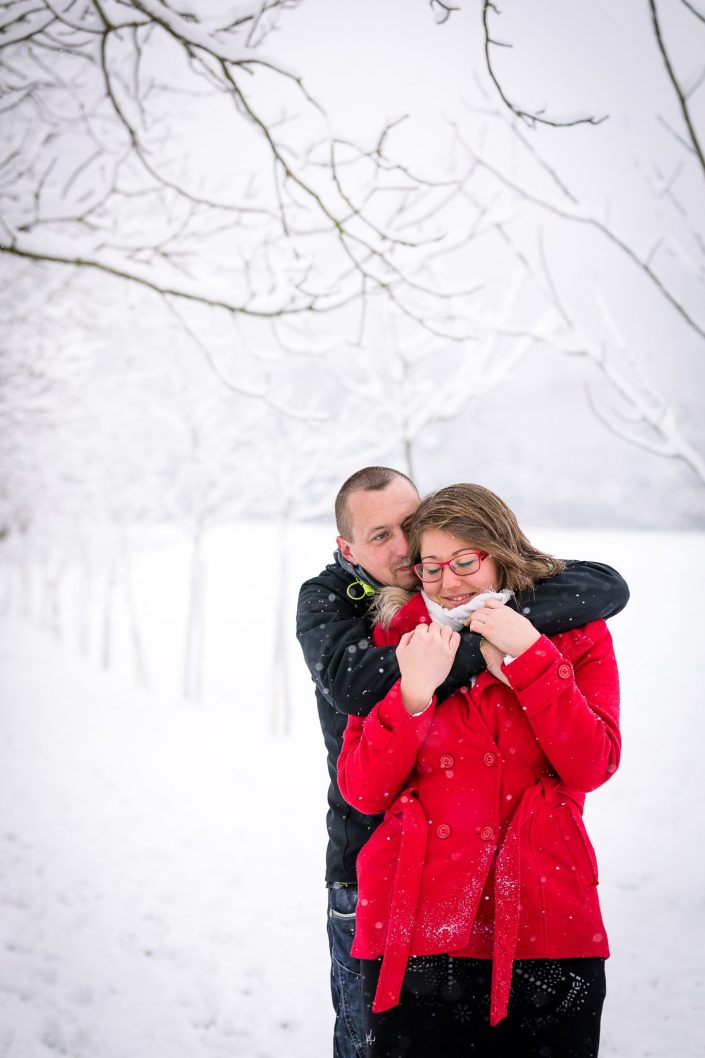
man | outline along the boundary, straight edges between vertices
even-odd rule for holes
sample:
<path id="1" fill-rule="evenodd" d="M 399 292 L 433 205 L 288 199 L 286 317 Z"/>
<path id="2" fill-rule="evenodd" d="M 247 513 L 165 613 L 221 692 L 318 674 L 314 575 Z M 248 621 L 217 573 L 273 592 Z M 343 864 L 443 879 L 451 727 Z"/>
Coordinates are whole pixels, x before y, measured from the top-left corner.
<path id="1" fill-rule="evenodd" d="M 420 503 L 414 483 L 402 473 L 386 467 L 366 467 L 353 475 L 341 486 L 335 505 L 338 549 L 330 566 L 301 586 L 297 614 L 297 634 L 316 689 L 319 717 L 327 751 L 330 777 L 326 877 L 328 889 L 328 933 L 331 956 L 331 988 L 336 1017 L 334 1036 L 334 1058 L 364 1058 L 365 1048 L 362 1026 L 362 999 L 359 965 L 349 954 L 354 932 L 357 895 L 355 868 L 356 856 L 382 817 L 360 815 L 343 800 L 337 784 L 337 763 L 348 715 L 366 715 L 399 677 L 395 648 L 376 649 L 370 645 L 371 624 L 368 614 L 371 598 L 381 586 L 417 587 L 417 581 L 410 565 L 403 525 Z M 612 568 L 598 563 L 568 562 L 566 570 L 539 585 L 534 592 L 517 597 L 515 603 L 541 632 L 549 635 L 618 613 L 630 597 L 625 582 Z M 485 668 L 477 634 L 464 630 L 449 678 L 436 692 L 439 702 Z"/>

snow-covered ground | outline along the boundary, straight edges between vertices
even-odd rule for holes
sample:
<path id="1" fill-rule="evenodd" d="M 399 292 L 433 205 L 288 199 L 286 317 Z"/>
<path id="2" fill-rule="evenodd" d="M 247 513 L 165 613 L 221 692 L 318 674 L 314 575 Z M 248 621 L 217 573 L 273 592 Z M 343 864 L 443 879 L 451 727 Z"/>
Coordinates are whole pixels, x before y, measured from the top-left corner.
<path id="1" fill-rule="evenodd" d="M 0 1058 L 208 1058 L 327 1058 L 331 1051 L 323 884 L 326 774 L 311 687 L 296 645 L 292 644 L 289 678 L 293 694 L 293 726 L 288 738 L 268 734 L 272 649 L 269 631 L 280 569 L 273 532 L 247 526 L 210 542 L 211 582 L 206 700 L 200 707 L 180 703 L 174 692 L 183 569 L 177 549 L 155 554 L 135 569 L 135 592 L 154 687 L 152 695 L 133 690 L 126 670 L 106 674 L 81 657 L 71 641 L 61 646 L 31 624 L 5 618 L 0 629 Z M 698 607 L 705 588 L 705 536 L 698 534 L 536 532 L 534 541 L 565 556 L 583 555 L 611 562 L 630 580 L 633 601 L 611 624 L 622 670 L 624 758 L 616 778 L 588 799 L 588 822 L 601 864 L 601 896 L 612 943 L 602 1054 L 622 1058 L 696 1058 L 705 1054 L 705 906 L 703 822 L 698 812 L 705 791 L 703 695 L 705 664 Z M 289 579 L 292 634 L 296 584 L 328 561 L 333 532 L 320 528 L 296 530 Z M 263 556 L 244 564 L 232 555 Z"/>

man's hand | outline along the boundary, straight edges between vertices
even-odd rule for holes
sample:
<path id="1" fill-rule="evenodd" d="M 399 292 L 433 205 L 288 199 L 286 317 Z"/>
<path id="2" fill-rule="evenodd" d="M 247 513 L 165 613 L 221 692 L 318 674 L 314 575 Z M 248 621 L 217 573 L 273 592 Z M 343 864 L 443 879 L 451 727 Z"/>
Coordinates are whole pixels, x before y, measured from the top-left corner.
<path id="1" fill-rule="evenodd" d="M 471 614 L 467 624 L 471 630 L 478 633 L 499 649 L 502 655 L 510 654 L 516 657 L 523 653 L 540 638 L 540 634 L 527 618 L 495 599 L 488 599 L 481 608 Z"/>
<path id="2" fill-rule="evenodd" d="M 483 637 L 480 642 L 480 649 L 486 664 L 488 672 L 496 678 L 508 686 L 512 686 L 502 670 L 501 665 L 506 654 Z"/>
<path id="3" fill-rule="evenodd" d="M 401 673 L 401 690 L 402 702 L 409 713 L 413 715 L 425 709 L 437 688 L 448 676 L 460 642 L 460 635 L 449 627 L 433 623 L 421 624 L 414 630 L 403 635 L 396 649 L 396 655 Z"/>

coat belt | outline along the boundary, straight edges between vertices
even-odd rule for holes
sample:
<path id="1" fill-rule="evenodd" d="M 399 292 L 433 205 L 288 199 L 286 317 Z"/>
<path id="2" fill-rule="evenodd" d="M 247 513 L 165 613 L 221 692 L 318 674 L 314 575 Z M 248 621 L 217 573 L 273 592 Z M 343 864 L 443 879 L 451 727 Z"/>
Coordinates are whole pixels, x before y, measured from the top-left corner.
<path id="1" fill-rule="evenodd" d="M 426 850 L 428 831 L 428 822 L 422 807 L 412 791 L 408 789 L 398 798 L 393 807 L 402 810 L 402 830 L 397 868 L 393 885 L 385 948 L 372 1009 L 376 1014 L 398 1005 L 402 985 L 410 953 Z"/>
<path id="2" fill-rule="evenodd" d="M 393 885 L 386 941 L 372 1011 L 379 1014 L 398 1004 L 411 950 L 428 837 L 428 822 L 420 803 L 411 790 L 406 790 L 395 802 L 392 810 L 402 811 L 402 828 L 397 868 Z M 490 1023 L 494 1026 L 507 1015 L 514 957 L 518 935 L 519 917 L 521 842 L 522 828 L 542 803 L 555 800 L 556 780 L 542 777 L 524 792 L 496 854 L 494 889 L 495 906 L 490 1013 Z"/>

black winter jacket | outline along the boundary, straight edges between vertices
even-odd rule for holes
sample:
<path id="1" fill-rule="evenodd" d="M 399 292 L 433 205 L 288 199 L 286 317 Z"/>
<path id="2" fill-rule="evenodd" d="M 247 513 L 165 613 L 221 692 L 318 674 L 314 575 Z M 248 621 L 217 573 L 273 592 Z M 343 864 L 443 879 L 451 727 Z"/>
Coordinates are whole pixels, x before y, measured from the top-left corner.
<path id="1" fill-rule="evenodd" d="M 327 852 L 326 882 L 355 883 L 355 861 L 359 851 L 383 817 L 360 814 L 343 800 L 337 782 L 337 763 L 348 715 L 367 715 L 400 676 L 394 647 L 376 648 L 370 645 L 372 623 L 368 615 L 370 599 L 352 600 L 346 593 L 355 576 L 342 567 L 336 554 L 334 562 L 301 586 L 297 611 L 297 635 L 316 689 L 318 712 L 327 753 L 330 780 L 327 821 L 329 840 Z M 549 636 L 617 614 L 626 604 L 630 595 L 626 583 L 614 569 L 601 563 L 569 561 L 564 571 L 538 584 L 534 590 L 519 594 L 511 604 L 527 615 L 539 631 Z M 436 692 L 440 701 L 485 668 L 477 634 L 465 629 L 461 634 L 461 643 L 447 680 Z"/>

